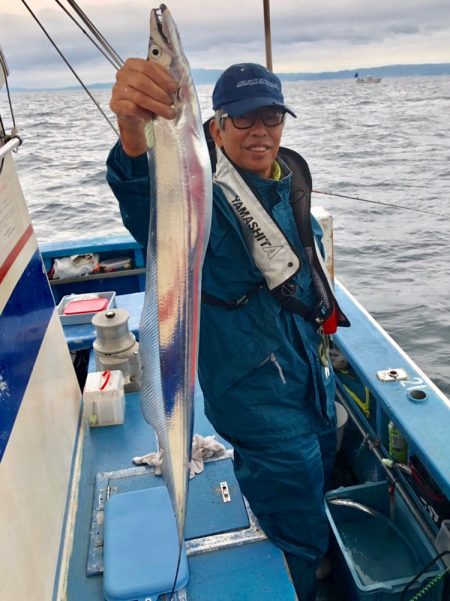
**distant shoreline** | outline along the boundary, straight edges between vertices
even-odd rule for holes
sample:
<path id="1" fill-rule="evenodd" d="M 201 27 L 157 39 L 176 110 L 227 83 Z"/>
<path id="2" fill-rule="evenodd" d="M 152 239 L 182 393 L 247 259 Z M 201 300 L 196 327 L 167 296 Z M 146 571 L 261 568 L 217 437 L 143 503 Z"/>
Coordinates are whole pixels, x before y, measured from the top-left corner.
<path id="1" fill-rule="evenodd" d="M 282 81 L 309 81 L 354 79 L 356 72 L 361 76 L 371 75 L 383 78 L 398 77 L 429 76 L 437 76 L 450 75 L 450 63 L 437 63 L 435 64 L 397 65 L 391 65 L 367 68 L 361 67 L 350 70 L 330 71 L 314 73 L 308 73 L 296 72 L 284 73 L 276 72 Z M 214 84 L 222 72 L 222 69 L 197 69 L 193 68 L 192 73 L 196 85 L 209 84 Z M 39 92 L 66 91 L 83 89 L 80 85 L 72 85 L 74 86 L 35 88 L 11 87 L 11 91 L 16 92 Z M 89 89 L 111 89 L 114 82 L 102 83 L 94 83 L 90 84 L 85 82 Z"/>

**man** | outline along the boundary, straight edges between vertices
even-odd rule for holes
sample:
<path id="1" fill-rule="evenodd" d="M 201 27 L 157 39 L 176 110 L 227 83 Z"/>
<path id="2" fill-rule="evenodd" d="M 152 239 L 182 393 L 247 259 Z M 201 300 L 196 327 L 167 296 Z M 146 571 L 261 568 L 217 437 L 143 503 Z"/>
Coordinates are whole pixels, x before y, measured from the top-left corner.
<path id="1" fill-rule="evenodd" d="M 336 441 L 334 399 L 335 385 L 323 327 L 332 318 L 349 325 L 335 303 L 315 254 L 309 207 L 311 181 L 306 161 L 291 151 L 280 154 L 280 144 L 286 112 L 296 116 L 285 104 L 279 79 L 260 65 L 246 63 L 232 66 L 220 76 L 212 95 L 215 116 L 208 125 L 217 150 L 212 152 L 212 165 L 217 161 L 213 193 L 213 212 L 211 234 L 203 268 L 199 366 L 199 377 L 205 400 L 205 412 L 218 433 L 234 445 L 234 468 L 242 490 L 266 534 L 285 552 L 300 601 L 314 601 L 316 588 L 316 571 L 328 545 L 328 527 L 322 494 L 333 465 Z M 108 158 L 108 180 L 120 203 L 123 222 L 137 240 L 146 245 L 148 232 L 149 188 L 144 123 L 155 116 L 171 119 L 174 115 L 171 104 L 177 85 L 165 70 L 151 62 L 130 58 L 118 74 L 110 105 L 118 119 L 121 139 Z"/>

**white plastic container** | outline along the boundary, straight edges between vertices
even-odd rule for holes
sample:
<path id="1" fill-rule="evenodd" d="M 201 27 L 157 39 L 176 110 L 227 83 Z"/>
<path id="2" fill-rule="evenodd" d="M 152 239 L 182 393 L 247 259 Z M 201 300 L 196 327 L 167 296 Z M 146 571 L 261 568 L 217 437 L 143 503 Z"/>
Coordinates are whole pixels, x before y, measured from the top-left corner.
<path id="1" fill-rule="evenodd" d="M 109 291 L 107 292 L 102 292 L 86 294 L 73 294 L 64 296 L 61 300 L 57 307 L 57 311 L 63 326 L 84 324 L 92 322 L 92 319 L 98 312 L 87 312 L 69 315 L 65 315 L 64 312 L 68 304 L 73 301 L 98 298 L 107 299 L 107 303 L 104 310 L 108 310 L 111 308 L 115 307 L 115 291 Z"/>
<path id="2" fill-rule="evenodd" d="M 129 257 L 117 257 L 100 261 L 99 265 L 101 272 L 112 272 L 124 270 L 128 270 L 133 268 L 133 260 Z"/>
<path id="3" fill-rule="evenodd" d="M 336 413 L 337 423 L 337 438 L 336 453 L 340 450 L 342 443 L 344 431 L 346 424 L 348 420 L 348 413 L 344 406 L 340 403 L 335 402 Z"/>
<path id="4" fill-rule="evenodd" d="M 106 370 L 102 372 L 92 372 L 88 374 L 85 385 L 83 394 L 84 408 L 84 415 L 88 421 L 91 427 L 115 425 L 124 423 L 125 401 L 123 375 L 120 370 Z"/>

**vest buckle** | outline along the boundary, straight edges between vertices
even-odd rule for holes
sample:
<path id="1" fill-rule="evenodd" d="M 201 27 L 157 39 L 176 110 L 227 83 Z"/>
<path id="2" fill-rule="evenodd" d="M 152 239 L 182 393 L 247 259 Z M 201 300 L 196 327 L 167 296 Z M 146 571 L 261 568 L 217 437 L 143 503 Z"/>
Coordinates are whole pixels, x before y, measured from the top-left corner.
<path id="1" fill-rule="evenodd" d="M 232 301 L 230 308 L 233 309 L 237 309 L 247 304 L 249 300 L 248 294 L 244 294 L 240 299 L 235 299 L 237 300 Z"/>
<path id="2" fill-rule="evenodd" d="M 314 320 L 317 324 L 322 325 L 325 320 L 325 316 L 327 311 L 325 305 L 323 301 L 319 301 L 314 311 Z"/>

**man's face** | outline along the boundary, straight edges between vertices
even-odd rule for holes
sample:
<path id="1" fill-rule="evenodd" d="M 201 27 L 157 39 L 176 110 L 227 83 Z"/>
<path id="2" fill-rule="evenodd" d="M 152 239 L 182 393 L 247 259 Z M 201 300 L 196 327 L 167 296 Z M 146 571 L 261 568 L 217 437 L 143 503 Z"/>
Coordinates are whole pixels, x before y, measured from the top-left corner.
<path id="1" fill-rule="evenodd" d="M 265 178 L 270 178 L 272 173 L 272 165 L 278 153 L 283 129 L 283 123 L 273 127 L 266 126 L 260 118 L 256 118 L 254 123 L 249 129 L 239 129 L 234 126 L 231 118 L 225 118 L 222 130 L 213 118 L 210 123 L 210 132 L 217 146 L 224 150 L 229 158 L 238 166 L 243 169 Z M 258 110 L 251 115 L 258 116 Z"/>

